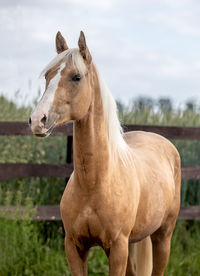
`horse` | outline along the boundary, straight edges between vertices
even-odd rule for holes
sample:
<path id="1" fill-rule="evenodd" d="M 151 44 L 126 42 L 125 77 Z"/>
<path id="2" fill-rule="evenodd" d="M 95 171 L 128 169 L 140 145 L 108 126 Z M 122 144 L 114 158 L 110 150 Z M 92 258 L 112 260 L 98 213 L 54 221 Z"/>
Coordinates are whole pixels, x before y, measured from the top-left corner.
<path id="1" fill-rule="evenodd" d="M 94 246 L 101 246 L 109 259 L 109 276 L 147 275 L 162 276 L 169 259 L 171 238 L 180 206 L 181 163 L 179 153 L 172 143 L 165 138 L 157 134 L 148 132 L 138 131 L 123 133 L 118 117 L 116 103 L 99 72 L 94 64 L 83 33 L 81 30 L 78 42 L 78 48 L 68 48 L 66 41 L 59 31 L 56 36 L 56 44 L 57 56 L 41 71 L 47 81 L 45 91 L 39 102 L 31 114 L 29 121 L 33 134 L 40 137 L 47 137 L 56 126 L 73 121 L 73 134 L 74 170 L 63 193 L 60 205 L 60 210 L 65 232 L 65 248 L 67 260 L 72 276 L 88 276 L 87 263 L 88 250 Z M 132 245 L 134 243 L 134 258 Z"/>

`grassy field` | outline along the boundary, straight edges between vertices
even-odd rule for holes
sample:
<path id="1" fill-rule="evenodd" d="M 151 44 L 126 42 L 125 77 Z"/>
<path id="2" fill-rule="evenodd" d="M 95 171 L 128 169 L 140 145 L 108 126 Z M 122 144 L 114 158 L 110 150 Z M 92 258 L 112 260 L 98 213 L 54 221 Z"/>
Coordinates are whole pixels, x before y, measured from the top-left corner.
<path id="1" fill-rule="evenodd" d="M 33 222 L 28 219 L 25 221 L 11 221 L 0 217 L 0 276 L 25 275 L 41 275 L 53 276 L 70 275 L 65 258 L 64 249 L 64 234 L 61 222 Z M 118 105 L 120 110 L 120 120 L 124 123 L 165 125 L 200 126 L 200 118 L 199 107 L 193 103 L 189 103 L 182 109 L 178 109 L 174 110 L 171 102 L 167 100 L 161 101 L 154 101 L 150 99 L 140 99 L 135 100 L 128 106 Z M 0 136 L 0 163 L 6 162 L 65 163 L 65 157 L 66 137 L 50 137 L 44 140 L 33 137 L 18 137 Z M 19 178 L 0 183 L 0 205 L 24 205 L 29 206 L 47 204 L 58 204 L 65 186 L 65 180 L 60 178 Z M 190 275 L 195 276 L 199 275 L 200 267 L 200 222 L 178 221 L 173 237 L 170 260 L 165 275 L 186 276 Z M 10 102 L 3 97 L 0 97 L 0 121 L 10 120 L 14 121 L 25 120 L 26 122 L 30 113 L 31 107 L 24 107 L 18 108 L 14 103 Z M 177 147 L 181 155 L 183 165 L 199 165 L 200 145 L 199 141 L 172 141 Z M 108 275 L 108 263 L 104 253 L 100 248 L 94 248 L 90 251 L 89 258 L 89 275 Z M 182 182 L 182 205 L 200 205 L 200 185 L 199 181 L 190 180 Z M 27 219 L 30 213 L 27 211 Z"/>

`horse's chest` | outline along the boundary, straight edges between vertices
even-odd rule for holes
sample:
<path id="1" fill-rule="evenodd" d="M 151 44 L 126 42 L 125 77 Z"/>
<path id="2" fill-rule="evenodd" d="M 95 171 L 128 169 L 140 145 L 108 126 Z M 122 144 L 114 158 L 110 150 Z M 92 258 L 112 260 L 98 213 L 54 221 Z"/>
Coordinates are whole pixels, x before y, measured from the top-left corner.
<path id="1" fill-rule="evenodd" d="M 84 194 L 79 190 L 79 193 L 75 191 L 73 186 L 68 186 L 68 190 L 66 190 L 63 196 L 61 203 L 61 211 L 63 222 L 65 226 L 66 233 L 71 236 L 75 243 L 79 246 L 86 243 L 87 246 L 100 245 L 105 248 L 109 248 L 112 241 L 116 239 L 121 231 L 127 228 L 129 233 L 129 227 L 131 230 L 130 222 L 134 219 L 130 218 L 130 212 L 133 208 L 132 203 L 127 200 L 123 200 L 123 205 L 121 202 L 121 198 L 124 198 L 124 194 L 119 192 L 110 194 L 101 192 L 98 193 L 98 195 L 88 196 Z M 76 195 L 79 194 L 79 197 Z"/>
<path id="2" fill-rule="evenodd" d="M 98 219 L 95 212 L 93 210 L 90 206 L 86 206 L 79 212 L 74 220 L 73 227 L 74 232 L 78 233 L 79 232 L 86 232 L 87 230 L 90 231 L 94 231 L 96 230 L 96 226 L 98 223 Z"/>
<path id="3" fill-rule="evenodd" d="M 77 216 L 74 220 L 70 230 L 71 234 L 72 235 L 75 242 L 79 247 L 84 246 L 88 247 L 96 245 L 100 245 L 106 248 L 107 246 L 109 249 L 110 245 L 111 235 L 108 233 L 110 232 L 108 228 L 105 223 L 102 222 L 103 218 L 89 206 L 87 206 L 83 208 L 83 209 Z M 104 227 L 102 227 L 102 224 L 104 224 Z"/>

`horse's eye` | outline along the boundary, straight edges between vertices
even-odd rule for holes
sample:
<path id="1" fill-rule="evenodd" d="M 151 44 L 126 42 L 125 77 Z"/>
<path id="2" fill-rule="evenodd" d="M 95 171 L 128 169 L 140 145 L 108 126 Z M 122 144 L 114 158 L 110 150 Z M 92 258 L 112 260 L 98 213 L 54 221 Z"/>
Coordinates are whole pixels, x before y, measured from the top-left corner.
<path id="1" fill-rule="evenodd" d="M 81 78 L 80 74 L 76 74 L 78 75 L 73 76 L 72 80 L 76 82 L 80 81 L 81 79 Z"/>

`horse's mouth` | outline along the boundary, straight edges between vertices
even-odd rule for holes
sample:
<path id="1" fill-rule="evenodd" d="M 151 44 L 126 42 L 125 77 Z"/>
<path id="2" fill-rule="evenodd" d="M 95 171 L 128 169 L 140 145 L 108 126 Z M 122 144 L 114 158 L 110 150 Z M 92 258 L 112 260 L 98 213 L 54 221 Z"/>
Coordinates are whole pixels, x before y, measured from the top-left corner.
<path id="1" fill-rule="evenodd" d="M 56 123 L 54 122 L 50 128 L 49 129 L 48 128 L 46 132 L 42 133 L 34 133 L 35 136 L 42 138 L 48 137 L 51 133 Z"/>

